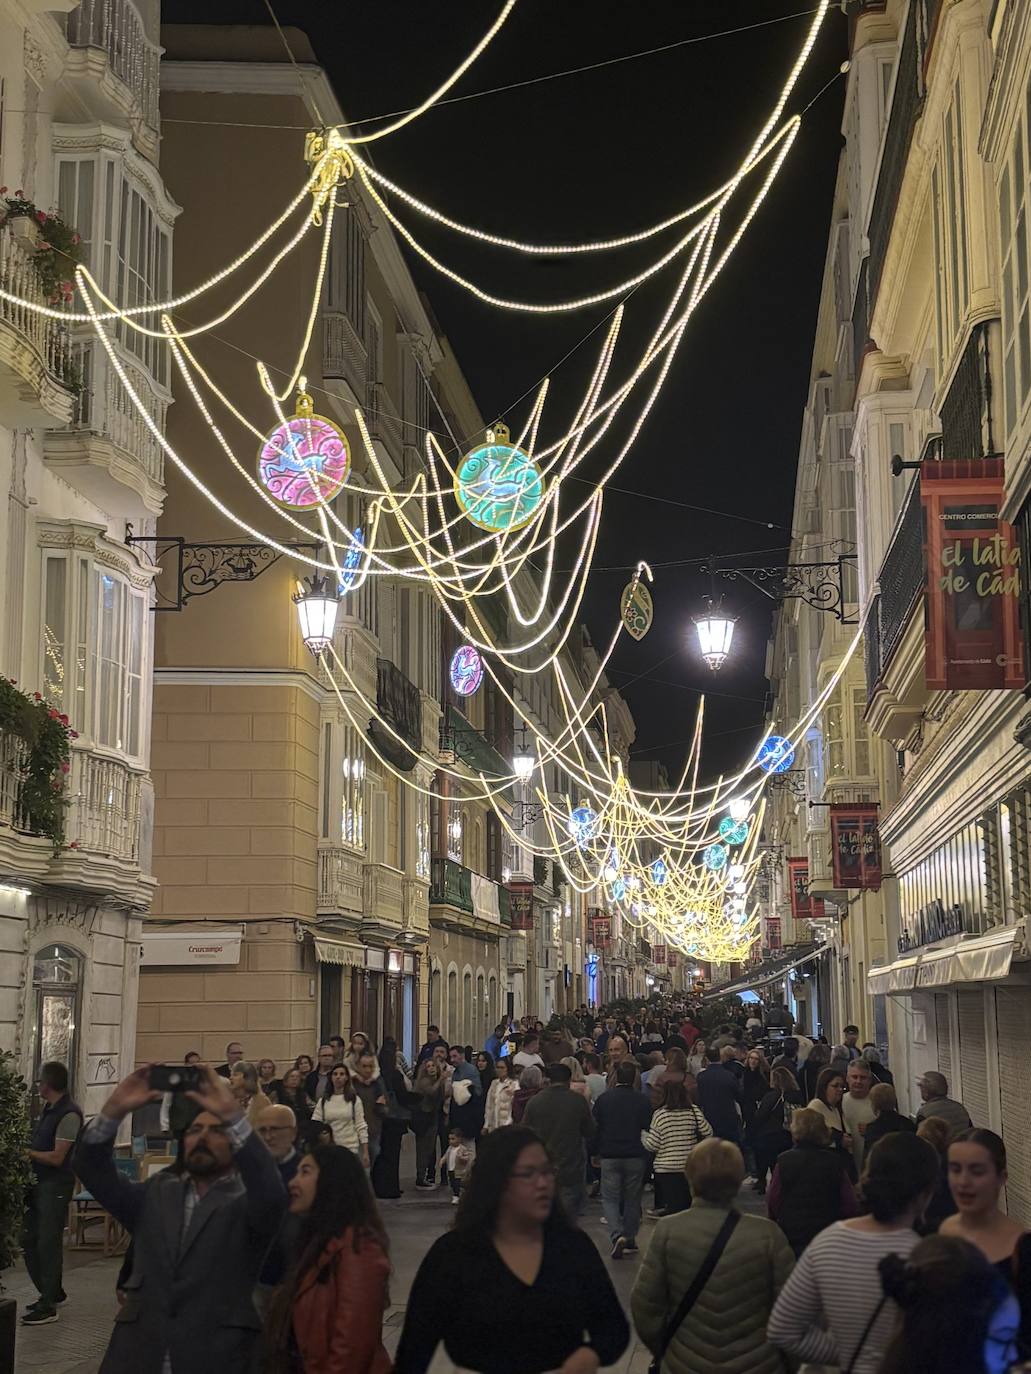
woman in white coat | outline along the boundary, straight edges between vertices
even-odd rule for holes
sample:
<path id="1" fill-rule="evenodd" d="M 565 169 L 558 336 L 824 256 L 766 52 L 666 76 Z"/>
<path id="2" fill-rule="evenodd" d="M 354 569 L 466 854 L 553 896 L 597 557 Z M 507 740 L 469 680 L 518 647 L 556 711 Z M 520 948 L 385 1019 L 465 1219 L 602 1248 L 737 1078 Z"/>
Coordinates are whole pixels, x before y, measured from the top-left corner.
<path id="1" fill-rule="evenodd" d="M 348 1149 L 359 1156 L 365 1168 L 370 1168 L 368 1140 L 369 1134 L 362 1103 L 353 1086 L 349 1069 L 343 1064 L 337 1064 L 332 1070 L 323 1096 L 318 1100 L 311 1120 L 328 1124 L 332 1131 L 334 1144 Z"/>
<path id="2" fill-rule="evenodd" d="M 484 1131 L 493 1131 L 512 1124 L 512 1101 L 519 1086 L 518 1078 L 513 1070 L 510 1059 L 501 1057 L 496 1064 L 496 1076 L 488 1091 L 485 1113 Z"/>

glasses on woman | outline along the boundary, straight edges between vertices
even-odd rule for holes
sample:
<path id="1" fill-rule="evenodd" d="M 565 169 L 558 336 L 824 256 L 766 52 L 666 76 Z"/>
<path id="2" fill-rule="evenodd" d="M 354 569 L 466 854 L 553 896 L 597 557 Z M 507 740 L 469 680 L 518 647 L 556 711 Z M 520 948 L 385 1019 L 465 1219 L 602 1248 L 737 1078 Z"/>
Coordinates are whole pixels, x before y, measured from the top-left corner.
<path id="1" fill-rule="evenodd" d="M 554 1179 L 557 1174 L 557 1169 L 552 1163 L 536 1166 L 529 1166 L 513 1169 L 510 1175 L 511 1179 L 521 1181 L 535 1181 L 539 1179 Z"/>

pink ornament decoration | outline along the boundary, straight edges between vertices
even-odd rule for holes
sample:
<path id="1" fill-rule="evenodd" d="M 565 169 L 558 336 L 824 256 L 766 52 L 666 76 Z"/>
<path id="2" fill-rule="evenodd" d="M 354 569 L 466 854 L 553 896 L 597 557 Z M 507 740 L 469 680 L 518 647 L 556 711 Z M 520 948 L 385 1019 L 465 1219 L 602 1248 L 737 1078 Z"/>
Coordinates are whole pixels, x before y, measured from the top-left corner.
<path id="1" fill-rule="evenodd" d="M 311 411 L 311 399 L 303 393 L 298 399 L 296 415 L 272 431 L 266 438 L 259 452 L 258 463 L 259 480 L 273 498 L 289 509 L 303 511 L 311 509 L 321 500 L 330 502 L 347 482 L 351 464 L 349 448 L 345 437 L 332 421 Z"/>

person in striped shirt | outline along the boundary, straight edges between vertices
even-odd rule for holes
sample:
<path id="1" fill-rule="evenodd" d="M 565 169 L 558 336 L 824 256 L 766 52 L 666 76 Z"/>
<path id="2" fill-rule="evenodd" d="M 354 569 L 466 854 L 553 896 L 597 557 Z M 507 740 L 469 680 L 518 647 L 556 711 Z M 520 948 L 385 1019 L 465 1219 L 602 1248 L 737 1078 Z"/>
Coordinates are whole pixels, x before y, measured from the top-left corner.
<path id="1" fill-rule="evenodd" d="M 654 1153 L 654 1176 L 656 1200 L 655 1215 L 669 1215 L 686 1209 L 691 1203 L 691 1195 L 685 1172 L 688 1156 L 700 1140 L 712 1136 L 712 1129 L 702 1112 L 693 1104 L 685 1082 L 668 1079 L 663 1083 L 660 1100 L 649 1127 L 640 1134 L 645 1150 Z"/>

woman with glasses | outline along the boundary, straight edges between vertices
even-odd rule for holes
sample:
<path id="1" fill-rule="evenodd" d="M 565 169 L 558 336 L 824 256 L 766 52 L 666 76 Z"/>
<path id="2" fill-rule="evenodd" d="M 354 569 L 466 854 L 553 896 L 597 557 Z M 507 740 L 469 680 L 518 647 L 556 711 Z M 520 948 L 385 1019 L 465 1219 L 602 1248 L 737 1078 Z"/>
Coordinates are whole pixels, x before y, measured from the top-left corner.
<path id="1" fill-rule="evenodd" d="M 477 1374 L 596 1374 L 600 1366 L 615 1363 L 628 1345 L 629 1329 L 618 1298 L 595 1244 L 563 1213 L 556 1194 L 556 1171 L 538 1135 L 526 1127 L 510 1126 L 485 1134 L 461 1196 L 454 1228 L 432 1246 L 420 1266 L 410 1294 L 393 1374 L 426 1374 L 441 1343 L 457 1368 Z M 475 1294 L 475 1301 L 455 1301 L 455 1294 Z"/>
<path id="2" fill-rule="evenodd" d="M 323 1095 L 316 1105 L 312 1115 L 312 1124 L 323 1123 L 332 1130 L 334 1144 L 344 1147 L 359 1155 L 365 1168 L 370 1169 L 369 1134 L 362 1103 L 353 1085 L 350 1072 L 345 1064 L 333 1066 Z"/>

